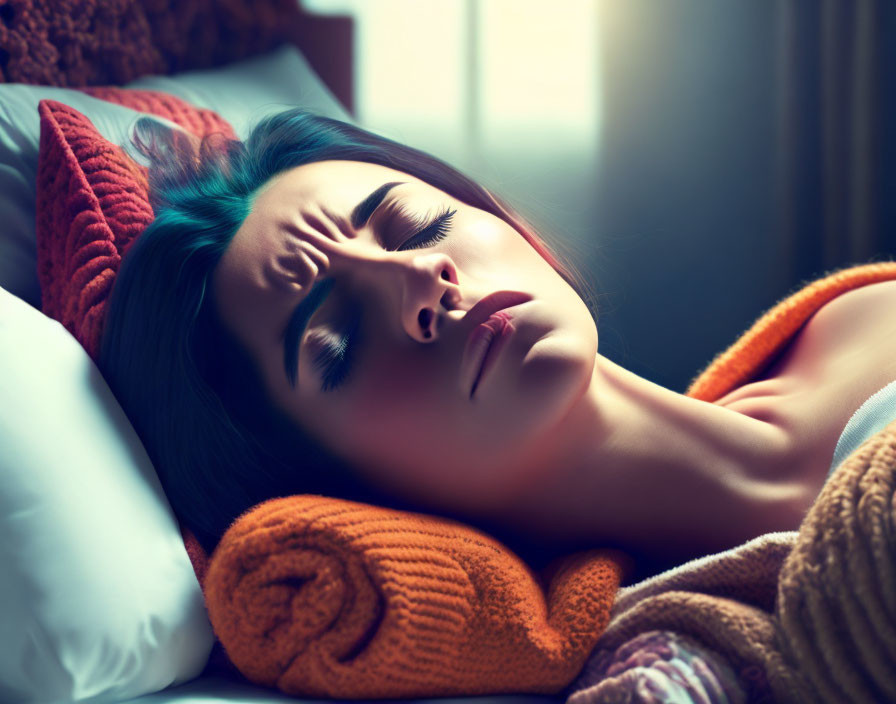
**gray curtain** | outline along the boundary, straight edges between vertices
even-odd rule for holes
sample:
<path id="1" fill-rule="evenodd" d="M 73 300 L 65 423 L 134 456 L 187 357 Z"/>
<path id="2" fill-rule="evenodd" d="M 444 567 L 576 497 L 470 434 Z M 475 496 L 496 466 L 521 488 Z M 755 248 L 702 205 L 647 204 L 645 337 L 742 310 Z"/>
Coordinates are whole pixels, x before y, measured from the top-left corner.
<path id="1" fill-rule="evenodd" d="M 778 229 L 781 236 L 781 256 L 792 278 L 800 280 L 843 265 L 896 258 L 896 214 L 894 210 L 894 98 L 895 32 L 893 3 L 883 0 L 780 0 L 777 5 L 777 190 Z"/>
<path id="2" fill-rule="evenodd" d="M 595 246 L 589 270 L 600 300 L 599 352 L 626 368 L 665 387 L 684 392 L 694 375 L 745 331 L 761 313 L 801 286 L 835 268 L 896 258 L 896 3 L 889 0 L 625 0 L 600 0 L 602 126 L 590 215 Z"/>

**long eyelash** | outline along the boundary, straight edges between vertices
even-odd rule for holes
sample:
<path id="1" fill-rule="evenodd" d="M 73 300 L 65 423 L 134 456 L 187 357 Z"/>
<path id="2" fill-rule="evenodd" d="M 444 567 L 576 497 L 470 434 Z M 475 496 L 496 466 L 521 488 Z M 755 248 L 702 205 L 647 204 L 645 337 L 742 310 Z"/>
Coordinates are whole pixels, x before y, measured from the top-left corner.
<path id="1" fill-rule="evenodd" d="M 343 335 L 337 344 L 329 343 L 316 354 L 314 360 L 314 366 L 323 375 L 323 390 L 328 392 L 342 383 L 346 374 L 345 360 L 347 347 L 347 338 Z"/>
<path id="2" fill-rule="evenodd" d="M 352 367 L 353 350 L 356 348 L 360 318 L 356 316 L 349 330 L 338 338 L 338 342 L 326 344 L 315 356 L 313 363 L 323 377 L 323 391 L 328 392 L 340 387 L 345 381 Z M 415 233 L 399 250 L 421 248 L 442 240 L 446 235 L 455 211 L 446 206 L 433 218 L 416 216 L 403 205 L 396 205 L 396 214 L 410 225 L 409 230 Z"/>
<path id="3" fill-rule="evenodd" d="M 341 335 L 336 343 L 327 343 L 315 356 L 313 363 L 316 369 L 323 375 L 323 390 L 327 392 L 336 389 L 344 383 L 352 367 L 352 350 L 356 347 L 360 319 L 356 317 L 349 329 Z"/>
<path id="4" fill-rule="evenodd" d="M 434 218 L 422 217 L 411 214 L 400 205 L 399 211 L 409 222 L 411 231 L 416 233 L 399 248 L 399 250 L 416 249 L 431 245 L 445 238 L 451 221 L 456 210 L 452 210 L 448 207 L 443 208 Z"/>

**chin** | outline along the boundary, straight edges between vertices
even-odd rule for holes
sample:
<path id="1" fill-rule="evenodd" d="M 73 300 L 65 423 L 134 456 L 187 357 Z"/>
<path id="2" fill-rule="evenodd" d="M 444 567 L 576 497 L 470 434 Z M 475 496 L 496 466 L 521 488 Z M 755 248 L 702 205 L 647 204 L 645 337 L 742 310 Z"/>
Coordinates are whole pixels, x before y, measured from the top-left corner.
<path id="1" fill-rule="evenodd" d="M 480 402 L 484 412 L 465 434 L 478 451 L 473 463 L 487 467 L 505 463 L 508 449 L 524 448 L 547 433 L 551 432 L 588 389 L 596 361 L 596 355 L 589 359 L 564 355 L 533 355 L 529 354 L 515 378 L 505 384 L 483 387 Z"/>
<path id="2" fill-rule="evenodd" d="M 526 354 L 520 376 L 521 384 L 530 384 L 551 395 L 575 393 L 584 384 L 589 382 L 594 370 L 597 352 L 597 339 L 595 333 L 593 340 L 579 335 L 564 335 L 557 334 L 541 338 Z"/>

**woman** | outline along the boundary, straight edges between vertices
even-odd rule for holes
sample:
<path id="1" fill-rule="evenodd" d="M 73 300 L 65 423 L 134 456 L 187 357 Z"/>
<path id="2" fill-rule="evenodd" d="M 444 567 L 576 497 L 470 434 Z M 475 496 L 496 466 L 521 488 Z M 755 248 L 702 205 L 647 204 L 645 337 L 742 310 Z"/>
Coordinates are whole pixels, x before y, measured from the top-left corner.
<path id="1" fill-rule="evenodd" d="M 540 544 L 551 554 L 583 546 L 612 546 L 668 563 L 733 546 L 765 531 L 795 529 L 825 478 L 807 474 L 794 459 L 795 439 L 782 415 L 745 412 L 689 398 L 640 378 L 598 354 L 597 327 L 576 279 L 516 216 L 490 193 L 438 159 L 343 123 L 292 109 L 260 122 L 245 143 L 208 140 L 198 147 L 184 135 L 142 121 L 134 144 L 152 163 L 150 184 L 156 219 L 125 257 L 110 299 L 100 367 L 147 447 L 176 514 L 210 550 L 236 515 L 271 496 L 311 492 L 450 516 L 482 527 L 532 560 Z"/>

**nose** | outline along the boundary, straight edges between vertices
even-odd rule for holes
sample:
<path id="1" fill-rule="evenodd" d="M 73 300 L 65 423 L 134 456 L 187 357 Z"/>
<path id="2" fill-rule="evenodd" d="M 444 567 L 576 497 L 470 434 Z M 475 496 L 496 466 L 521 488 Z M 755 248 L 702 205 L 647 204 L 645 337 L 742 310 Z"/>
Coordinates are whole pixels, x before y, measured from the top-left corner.
<path id="1" fill-rule="evenodd" d="M 356 281 L 362 288 L 361 296 L 369 293 L 373 296 L 372 303 L 383 307 L 387 317 L 394 317 L 397 311 L 399 324 L 412 339 L 422 343 L 434 342 L 438 337 L 446 311 L 456 308 L 461 299 L 457 269 L 452 259 L 445 253 L 427 252 L 408 251 L 384 252 L 379 256 L 365 257 L 363 261 L 356 261 L 353 267 Z"/>

